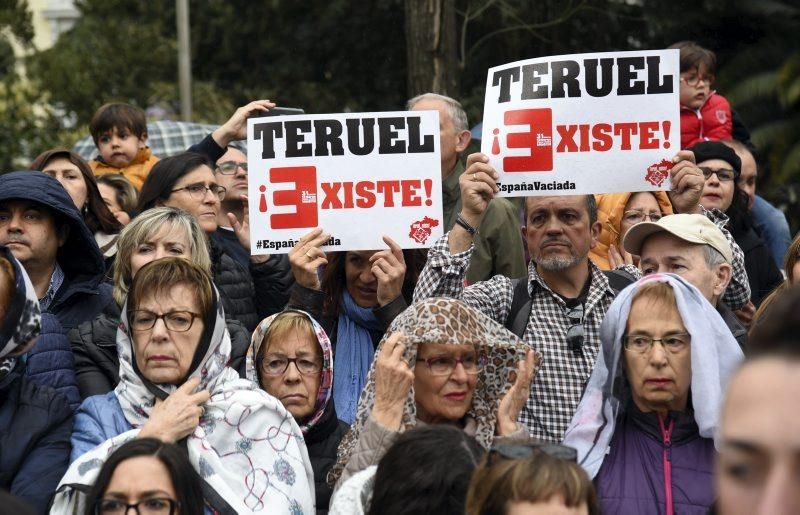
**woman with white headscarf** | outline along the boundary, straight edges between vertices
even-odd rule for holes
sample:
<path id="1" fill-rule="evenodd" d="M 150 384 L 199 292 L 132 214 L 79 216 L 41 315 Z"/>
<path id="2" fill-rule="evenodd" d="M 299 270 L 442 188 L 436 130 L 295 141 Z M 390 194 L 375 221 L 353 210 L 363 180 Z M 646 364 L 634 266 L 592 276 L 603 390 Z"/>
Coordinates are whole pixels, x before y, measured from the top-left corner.
<path id="1" fill-rule="evenodd" d="M 280 402 L 226 366 L 230 357 L 231 344 L 218 294 L 206 272 L 183 258 L 165 258 L 144 265 L 135 276 L 122 314 L 117 340 L 120 363 L 120 381 L 114 391 L 86 399 L 77 413 L 73 435 L 73 462 L 60 484 L 52 513 L 72 513 L 74 506 L 83 504 L 82 492 L 93 483 L 103 462 L 117 447 L 136 437 L 154 437 L 184 446 L 191 462 L 203 480 L 203 496 L 209 511 L 225 514 L 264 513 L 314 514 L 313 474 L 300 428 Z"/>
<path id="2" fill-rule="evenodd" d="M 602 513 L 674 514 L 705 514 L 714 501 L 713 474 L 716 453 L 712 439 L 717 428 L 719 407 L 727 380 L 743 357 L 740 347 L 715 309 L 695 287 L 674 274 L 654 274 L 646 277 L 622 291 L 612 304 L 601 327 L 602 348 L 581 402 L 565 437 L 564 444 L 578 449 L 580 463 L 595 480 Z"/>

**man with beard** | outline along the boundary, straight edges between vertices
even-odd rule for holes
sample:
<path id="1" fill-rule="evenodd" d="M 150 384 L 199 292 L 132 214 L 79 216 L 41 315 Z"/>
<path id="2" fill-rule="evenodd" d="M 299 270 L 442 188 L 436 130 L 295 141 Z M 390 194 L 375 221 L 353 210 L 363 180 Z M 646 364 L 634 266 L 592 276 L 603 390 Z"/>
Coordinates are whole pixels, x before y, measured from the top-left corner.
<path id="1" fill-rule="evenodd" d="M 526 285 L 531 304 L 522 339 L 544 355 L 544 361 L 532 386 L 528 401 L 520 416 L 520 421 L 526 425 L 531 437 L 552 442 L 561 441 L 580 400 L 600 347 L 600 325 L 617 291 L 610 285 L 607 277 L 588 259 L 588 251 L 596 245 L 601 228 L 593 195 L 573 196 L 529 197 L 525 199 L 525 236 L 531 257 Z M 468 168 L 460 179 L 462 210 L 453 229 L 439 240 L 430 251 L 427 263 L 417 284 L 414 301 L 439 296 L 459 298 L 501 324 L 507 324 L 509 317 L 515 318 L 513 311 L 516 284 L 511 279 L 498 275 L 488 280 L 464 287 L 464 276 L 470 262 L 473 237 L 489 203 L 498 191 L 496 184 L 497 173 L 488 163 L 488 157 L 479 153 L 468 156 Z M 680 152 L 670 173 L 673 187 L 671 199 L 677 212 L 691 212 L 697 208 L 704 183 L 703 174 L 694 163 L 691 152 Z"/>

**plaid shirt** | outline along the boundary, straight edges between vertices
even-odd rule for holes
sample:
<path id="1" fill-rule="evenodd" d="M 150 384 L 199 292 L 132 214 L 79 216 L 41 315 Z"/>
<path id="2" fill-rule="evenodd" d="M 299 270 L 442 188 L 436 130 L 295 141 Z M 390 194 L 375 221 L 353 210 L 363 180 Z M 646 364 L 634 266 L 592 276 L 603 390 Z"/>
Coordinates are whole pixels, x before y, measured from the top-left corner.
<path id="1" fill-rule="evenodd" d="M 606 278 L 594 264 L 590 262 L 591 282 L 584 308 L 584 341 L 582 351 L 574 352 L 567 347 L 566 334 L 573 322 L 567 315 L 568 310 L 563 299 L 552 291 L 539 275 L 532 260 L 528 268 L 528 290 L 532 300 L 531 311 L 523 339 L 529 345 L 543 354 L 543 363 L 531 387 L 531 394 L 518 420 L 525 425 L 532 437 L 553 442 L 560 442 L 577 407 L 594 365 L 600 346 L 600 325 L 615 295 Z M 448 250 L 447 233 L 430 250 L 428 260 L 415 289 L 414 300 L 418 301 L 431 297 L 441 296 L 458 298 L 501 324 L 506 324 L 512 302 L 513 286 L 511 279 L 500 275 L 464 288 L 464 277 L 469 264 L 472 249 L 453 255 Z"/>

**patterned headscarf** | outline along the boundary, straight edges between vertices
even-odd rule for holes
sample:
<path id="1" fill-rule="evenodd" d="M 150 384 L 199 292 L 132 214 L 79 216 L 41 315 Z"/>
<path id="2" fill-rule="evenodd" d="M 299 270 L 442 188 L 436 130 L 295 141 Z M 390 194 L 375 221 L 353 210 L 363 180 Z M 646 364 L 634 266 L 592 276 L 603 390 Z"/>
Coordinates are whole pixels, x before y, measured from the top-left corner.
<path id="1" fill-rule="evenodd" d="M 388 337 L 394 332 L 401 331 L 406 335 L 404 360 L 414 366 L 420 345 L 425 343 L 457 345 L 466 344 L 474 345 L 478 352 L 488 355 L 488 362 L 478 375 L 471 407 L 465 416 L 473 418 L 477 425 L 475 438 L 485 448 L 489 448 L 495 436 L 496 416 L 499 403 L 513 384 L 512 377 L 519 361 L 524 360 L 529 347 L 515 335 L 480 312 L 458 300 L 449 298 L 431 298 L 411 306 L 395 319 L 376 350 L 376 362 Z M 337 462 L 331 470 L 327 481 L 332 484 L 336 482 L 355 449 L 360 433 L 371 413 L 375 400 L 375 361 L 368 374 L 367 383 L 360 397 L 356 420 L 340 444 Z M 416 425 L 416 408 L 413 384 L 405 403 L 400 432 L 407 431 Z M 542 358 L 537 351 L 534 371 L 538 371 Z"/>
<path id="2" fill-rule="evenodd" d="M 625 407 L 631 396 L 622 363 L 623 350 L 622 337 L 626 330 L 631 307 L 636 294 L 642 286 L 657 281 L 666 283 L 673 289 L 679 313 L 684 325 L 691 336 L 691 366 L 692 374 L 690 391 L 694 414 L 700 436 L 710 438 L 715 436 L 720 406 L 727 381 L 744 356 L 741 349 L 718 312 L 693 285 L 675 274 L 654 274 L 645 277 L 622 291 L 611 305 L 601 326 L 601 348 L 595 366 L 577 410 L 565 435 L 563 444 L 576 448 L 581 465 L 592 478 L 599 471 L 613 435 L 617 417 Z"/>
<path id="3" fill-rule="evenodd" d="M 13 268 L 15 278 L 10 305 L 6 307 L 6 315 L 4 320 L 0 320 L 0 377 L 5 376 L 14 366 L 16 362 L 16 357 L 25 353 L 35 344 L 36 338 L 40 332 L 40 324 L 41 316 L 39 302 L 31 281 L 25 270 L 6 246 L 0 246 L 0 254 L 10 262 Z"/>
<path id="4" fill-rule="evenodd" d="M 248 379 L 259 385 L 257 369 L 258 365 L 257 360 L 259 350 L 265 339 L 271 325 L 277 317 L 287 313 L 299 313 L 308 319 L 313 327 L 316 338 L 322 351 L 323 363 L 319 387 L 313 412 L 308 421 L 300 427 L 304 435 L 320 420 L 332 395 L 333 371 L 333 352 L 331 343 L 327 334 L 317 321 L 305 311 L 288 309 L 273 315 L 261 321 L 255 329 L 251 339 L 251 343 L 246 356 L 246 374 Z"/>
<path id="5" fill-rule="evenodd" d="M 215 319 L 208 344 L 201 343 L 198 349 L 205 347 L 205 354 L 188 376 L 200 378 L 199 389 L 209 390 L 210 398 L 203 406 L 205 412 L 199 425 L 186 441 L 190 461 L 204 481 L 204 497 L 221 513 L 272 513 L 313 514 L 315 500 L 313 473 L 301 431 L 290 414 L 280 402 L 226 366 L 231 353 L 231 341 L 227 330 L 222 304 L 217 302 L 218 292 L 214 288 L 214 309 Z M 156 395 L 135 370 L 132 340 L 128 323 L 127 302 L 123 308 L 117 333 L 117 345 L 120 361 L 120 382 L 115 391 L 125 416 L 134 429 L 111 439 L 73 462 L 59 486 L 52 513 L 71 513 L 73 503 L 82 502 L 72 485 L 89 485 L 93 483 L 103 462 L 113 450 L 136 436 L 149 417 L 154 407 Z M 173 385 L 154 385 L 164 393 L 170 394 L 178 388 Z"/>

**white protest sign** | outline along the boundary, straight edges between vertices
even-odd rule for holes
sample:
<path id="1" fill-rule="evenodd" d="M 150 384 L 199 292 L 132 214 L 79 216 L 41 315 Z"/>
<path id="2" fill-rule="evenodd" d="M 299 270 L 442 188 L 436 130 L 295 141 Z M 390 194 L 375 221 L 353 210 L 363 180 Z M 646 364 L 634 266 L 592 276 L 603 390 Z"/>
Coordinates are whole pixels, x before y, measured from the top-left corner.
<path id="1" fill-rule="evenodd" d="M 248 120 L 249 215 L 251 238 L 251 255 L 287 253 L 300 237 L 317 227 L 321 227 L 332 236 L 323 249 L 333 251 L 383 249 L 387 247 L 381 238 L 386 234 L 404 248 L 429 247 L 443 232 L 438 111 L 421 111 L 261 117 Z"/>
<path id="2" fill-rule="evenodd" d="M 498 185 L 502 196 L 560 195 L 657 190 L 669 189 L 669 172 L 672 158 L 680 149 L 679 92 L 679 50 L 674 50 L 591 53 L 528 59 L 492 68 L 488 71 L 481 148 L 499 174 Z"/>

